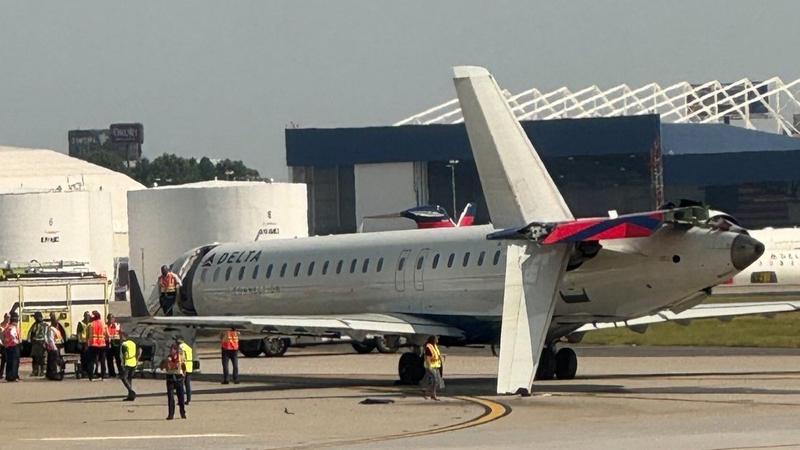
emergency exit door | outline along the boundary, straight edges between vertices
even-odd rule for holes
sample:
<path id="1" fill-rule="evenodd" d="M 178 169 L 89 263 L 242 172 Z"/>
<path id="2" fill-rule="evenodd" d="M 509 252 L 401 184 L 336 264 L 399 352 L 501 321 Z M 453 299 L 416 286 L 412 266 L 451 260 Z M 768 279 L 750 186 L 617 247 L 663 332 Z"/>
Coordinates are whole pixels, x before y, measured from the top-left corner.
<path id="1" fill-rule="evenodd" d="M 395 273 L 395 287 L 398 292 L 403 292 L 405 289 L 405 281 L 407 268 L 409 264 L 408 259 L 412 250 L 407 249 L 402 251 L 397 261 Z"/>

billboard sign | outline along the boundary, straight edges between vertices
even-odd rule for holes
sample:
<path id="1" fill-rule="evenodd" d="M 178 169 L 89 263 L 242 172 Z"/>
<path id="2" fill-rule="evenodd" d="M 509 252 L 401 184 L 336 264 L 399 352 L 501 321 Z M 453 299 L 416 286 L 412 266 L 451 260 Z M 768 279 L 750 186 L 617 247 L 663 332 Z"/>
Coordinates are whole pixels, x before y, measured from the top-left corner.
<path id="1" fill-rule="evenodd" d="M 143 144 L 143 125 L 140 123 L 121 123 L 119 124 L 111 124 L 110 127 L 111 139 L 113 143 L 132 143 Z"/>

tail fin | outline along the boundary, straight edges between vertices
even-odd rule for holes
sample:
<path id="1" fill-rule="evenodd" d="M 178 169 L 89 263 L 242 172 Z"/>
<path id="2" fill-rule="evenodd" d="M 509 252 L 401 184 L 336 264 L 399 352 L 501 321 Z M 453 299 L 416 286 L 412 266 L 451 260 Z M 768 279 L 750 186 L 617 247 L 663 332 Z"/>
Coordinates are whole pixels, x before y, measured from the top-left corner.
<path id="1" fill-rule="evenodd" d="M 494 79 L 485 68 L 470 66 L 459 66 L 454 68 L 454 82 L 476 164 L 492 221 L 496 228 L 508 228 L 536 222 L 553 222 L 571 220 L 573 216 L 538 155 L 507 103 Z"/>
<path id="2" fill-rule="evenodd" d="M 399 213 L 400 216 L 414 221 L 417 225 L 417 229 L 440 228 L 448 228 L 456 226 L 445 210 L 439 206 L 427 206 L 427 205 L 409 209 Z"/>
<path id="3" fill-rule="evenodd" d="M 472 226 L 474 223 L 476 211 L 476 206 L 472 203 L 468 203 L 459 218 L 457 224 L 456 222 L 456 227 L 463 227 Z"/>
<path id="4" fill-rule="evenodd" d="M 131 303 L 131 313 L 132 317 L 148 317 L 151 315 L 147 306 L 139 284 L 138 279 L 134 270 L 129 270 L 130 301 Z"/>

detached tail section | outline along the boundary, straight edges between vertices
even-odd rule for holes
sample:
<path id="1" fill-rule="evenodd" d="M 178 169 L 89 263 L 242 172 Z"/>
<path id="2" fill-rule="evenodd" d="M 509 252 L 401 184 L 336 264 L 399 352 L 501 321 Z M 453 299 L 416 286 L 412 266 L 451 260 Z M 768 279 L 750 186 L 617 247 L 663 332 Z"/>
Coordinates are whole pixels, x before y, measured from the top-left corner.
<path id="1" fill-rule="evenodd" d="M 494 79 L 485 68 L 470 66 L 454 67 L 454 82 L 476 164 L 492 221 L 496 229 L 523 226 L 533 222 L 559 222 L 573 219 L 572 214 L 521 126 L 514 116 Z"/>
<path id="2" fill-rule="evenodd" d="M 479 175 L 493 225 L 501 229 L 521 229 L 532 223 L 559 223 L 573 220 L 573 216 L 527 136 L 509 107 L 496 82 L 486 69 L 479 67 L 463 66 L 454 68 L 454 82 Z M 497 388 L 499 394 L 530 393 L 543 346 L 547 345 L 547 335 L 555 308 L 558 289 L 566 270 L 571 244 L 565 242 L 541 247 L 534 239 L 523 236 L 522 241 L 508 241 L 507 251 Z"/>

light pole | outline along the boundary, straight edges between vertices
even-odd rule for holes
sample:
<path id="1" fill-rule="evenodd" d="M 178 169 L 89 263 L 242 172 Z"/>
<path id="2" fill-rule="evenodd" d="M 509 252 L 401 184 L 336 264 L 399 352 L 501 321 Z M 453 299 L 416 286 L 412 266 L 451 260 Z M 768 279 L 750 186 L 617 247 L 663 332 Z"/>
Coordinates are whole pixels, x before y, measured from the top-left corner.
<path id="1" fill-rule="evenodd" d="M 449 164 L 445 165 L 451 169 L 451 181 L 453 209 L 452 208 L 453 214 L 452 218 L 456 219 L 457 211 L 456 191 L 455 176 L 455 168 L 459 161 L 460 160 L 449 160 Z"/>

